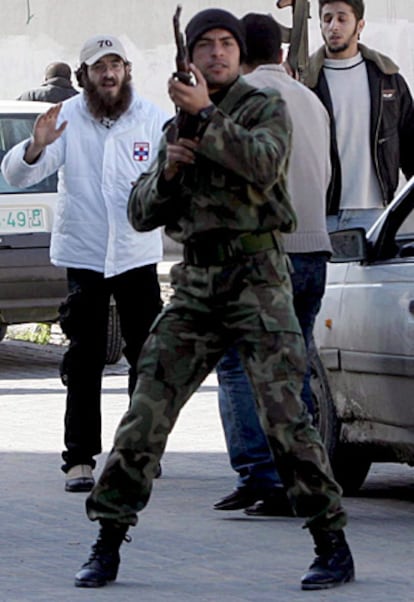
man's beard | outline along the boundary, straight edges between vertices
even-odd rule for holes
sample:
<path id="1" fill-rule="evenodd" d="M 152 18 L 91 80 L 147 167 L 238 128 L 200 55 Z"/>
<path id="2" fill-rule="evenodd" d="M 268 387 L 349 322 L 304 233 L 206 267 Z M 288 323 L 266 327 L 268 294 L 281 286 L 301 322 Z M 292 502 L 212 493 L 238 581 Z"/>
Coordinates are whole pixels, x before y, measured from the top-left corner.
<path id="1" fill-rule="evenodd" d="M 123 81 L 119 92 L 116 97 L 104 96 L 99 92 L 94 84 L 90 82 L 89 78 L 85 78 L 84 88 L 86 100 L 89 109 L 93 116 L 98 119 L 105 117 L 112 119 L 116 119 L 127 110 L 131 102 L 132 97 L 131 76 L 127 75 Z"/>
<path id="2" fill-rule="evenodd" d="M 343 52 L 347 50 L 349 48 L 351 41 L 354 37 L 357 32 L 358 26 L 357 24 L 354 31 L 351 35 L 346 42 L 344 42 L 341 46 L 337 46 L 331 47 L 328 42 L 325 38 L 325 42 L 330 53 L 334 54 L 338 54 Z"/>
<path id="3" fill-rule="evenodd" d="M 328 49 L 330 53 L 334 54 L 338 54 L 348 49 L 349 47 L 349 43 L 345 43 L 340 46 L 338 46 L 332 47 L 328 45 Z"/>
<path id="4" fill-rule="evenodd" d="M 231 74 L 226 81 L 217 81 L 212 77 L 208 74 L 204 74 L 207 84 L 208 90 L 217 90 L 215 91 L 225 90 L 227 91 L 233 84 L 239 76 L 237 72 L 232 78 Z"/>

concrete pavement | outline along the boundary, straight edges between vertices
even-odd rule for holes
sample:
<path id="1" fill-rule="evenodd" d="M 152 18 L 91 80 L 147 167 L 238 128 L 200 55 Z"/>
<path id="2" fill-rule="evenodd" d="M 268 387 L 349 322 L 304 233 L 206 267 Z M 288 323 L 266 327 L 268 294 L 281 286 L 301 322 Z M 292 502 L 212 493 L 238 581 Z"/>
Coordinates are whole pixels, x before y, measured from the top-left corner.
<path id="1" fill-rule="evenodd" d="M 98 591 L 73 588 L 73 575 L 88 555 L 90 545 L 96 536 L 97 526 L 87 520 L 84 511 L 85 494 L 64 493 L 63 474 L 59 471 L 65 391 L 57 375 L 57 366 L 63 348 L 53 345 L 44 346 L 5 340 L 0 346 L 0 602 L 138 601 L 143 602 L 301 602 L 309 600 L 335 602 L 374 601 L 414 602 L 413 555 L 414 493 L 412 468 L 378 465 L 372 471 L 361 496 L 345 500 L 350 517 L 348 537 L 356 559 L 357 582 L 328 592 L 300 592 L 299 578 L 313 557 L 311 538 L 301 528 L 301 518 L 250 519 L 241 512 L 231 513 L 212 511 L 214 501 L 234 488 L 235 479 L 229 467 L 217 410 L 217 383 L 214 375 L 210 375 L 184 409 L 170 438 L 163 462 L 163 477 L 155 482 L 149 506 L 141 513 L 139 527 L 131 529 L 132 541 L 122 547 L 122 561 L 117 582 Z M 116 424 L 127 405 L 125 361 L 106 367 L 103 386 L 103 438 L 105 454 L 109 449 Z M 104 459 L 104 454 L 99 458 L 98 473 Z"/>

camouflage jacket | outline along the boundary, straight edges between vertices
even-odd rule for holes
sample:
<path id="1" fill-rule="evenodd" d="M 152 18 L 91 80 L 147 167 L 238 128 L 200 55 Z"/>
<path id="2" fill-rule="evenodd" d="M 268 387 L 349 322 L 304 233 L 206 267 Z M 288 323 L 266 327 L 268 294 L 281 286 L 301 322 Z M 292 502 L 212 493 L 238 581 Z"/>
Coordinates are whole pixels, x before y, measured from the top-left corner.
<path id="1" fill-rule="evenodd" d="M 132 190 L 129 200 L 128 215 L 132 226 L 139 231 L 148 231 L 164 224 L 168 235 L 176 241 L 184 243 L 204 233 L 213 233 L 218 236 L 234 236 L 244 232 L 260 233 L 273 230 L 291 232 L 296 226 L 296 220 L 287 191 L 287 173 L 291 142 L 291 124 L 286 105 L 277 91 L 268 89 L 258 90 L 250 86 L 240 77 L 235 82 L 213 113 L 199 144 L 194 165 L 188 166 L 172 181 L 166 182 L 162 176 L 166 160 L 166 141 L 165 136 L 160 145 L 158 160 L 153 163 L 149 172 L 142 175 Z"/>

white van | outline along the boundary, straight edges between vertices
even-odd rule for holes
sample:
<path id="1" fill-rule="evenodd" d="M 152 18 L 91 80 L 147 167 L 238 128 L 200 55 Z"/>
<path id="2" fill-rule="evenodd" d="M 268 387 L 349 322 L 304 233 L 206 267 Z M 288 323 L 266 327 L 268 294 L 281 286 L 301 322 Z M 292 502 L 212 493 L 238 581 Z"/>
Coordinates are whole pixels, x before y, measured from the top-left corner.
<path id="1" fill-rule="evenodd" d="M 49 257 L 50 236 L 57 193 L 57 174 L 52 175 L 35 185 L 24 189 L 16 188 L 6 183 L 1 173 L 1 161 L 8 150 L 17 143 L 31 135 L 34 123 L 38 115 L 46 111 L 51 105 L 45 102 L 12 101 L 0 101 L 0 340 L 5 336 L 8 325 L 31 322 L 52 322 L 58 319 L 58 307 L 67 294 L 66 271 L 51 264 Z M 118 318 L 115 306 L 112 307 L 108 329 L 107 363 L 114 363 L 120 358 L 122 343 Z"/>

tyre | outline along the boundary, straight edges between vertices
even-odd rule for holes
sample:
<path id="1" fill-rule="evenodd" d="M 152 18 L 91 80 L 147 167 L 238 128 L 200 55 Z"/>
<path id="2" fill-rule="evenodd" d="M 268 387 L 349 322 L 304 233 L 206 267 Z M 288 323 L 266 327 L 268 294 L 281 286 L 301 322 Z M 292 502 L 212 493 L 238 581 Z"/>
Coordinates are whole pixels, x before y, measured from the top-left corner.
<path id="1" fill-rule="evenodd" d="M 2 323 L 0 325 L 0 340 L 1 342 L 4 338 L 7 332 L 7 325 Z"/>
<path id="2" fill-rule="evenodd" d="M 313 407 L 314 425 L 320 433 L 328 453 L 331 462 L 332 462 L 338 446 L 340 426 L 330 388 L 327 374 L 313 341 L 309 348 L 309 359 L 311 372 L 310 381 L 312 395 Z"/>
<path id="3" fill-rule="evenodd" d="M 366 454 L 361 446 L 340 444 L 337 449 L 332 462 L 332 466 L 335 478 L 342 488 L 345 496 L 352 496 L 358 493 L 366 478 L 372 462 Z"/>
<path id="4" fill-rule="evenodd" d="M 106 356 L 106 364 L 114 364 L 118 362 L 122 355 L 123 340 L 122 339 L 120 321 L 118 313 L 115 305 L 111 303 L 110 307 L 108 321 Z"/>
<path id="5" fill-rule="evenodd" d="M 314 409 L 314 425 L 319 431 L 327 450 L 335 478 L 342 488 L 344 495 L 354 495 L 361 487 L 367 475 L 372 462 L 361 446 L 344 444 L 340 442 L 340 430 L 341 424 L 336 412 L 327 374 L 314 343 L 311 343 L 309 351 L 309 358 L 311 369 L 311 386 Z"/>

